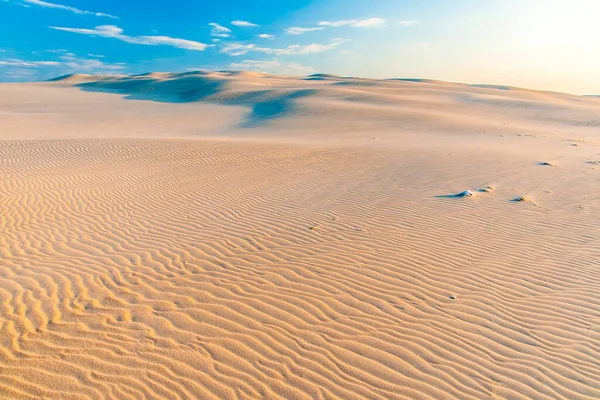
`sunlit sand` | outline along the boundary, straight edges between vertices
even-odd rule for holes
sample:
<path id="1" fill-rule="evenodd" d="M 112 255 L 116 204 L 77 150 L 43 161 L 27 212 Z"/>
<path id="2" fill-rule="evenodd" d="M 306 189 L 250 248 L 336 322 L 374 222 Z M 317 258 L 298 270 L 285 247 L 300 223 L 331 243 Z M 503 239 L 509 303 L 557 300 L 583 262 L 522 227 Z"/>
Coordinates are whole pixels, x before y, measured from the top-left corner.
<path id="1" fill-rule="evenodd" d="M 322 75 L 300 78 L 233 72 L 196 72 L 113 77 L 69 76 L 48 83 L 0 84 L 0 397 L 10 399 L 452 399 L 600 399 L 600 98 L 491 86 L 473 86 L 435 81 L 373 80 Z"/>

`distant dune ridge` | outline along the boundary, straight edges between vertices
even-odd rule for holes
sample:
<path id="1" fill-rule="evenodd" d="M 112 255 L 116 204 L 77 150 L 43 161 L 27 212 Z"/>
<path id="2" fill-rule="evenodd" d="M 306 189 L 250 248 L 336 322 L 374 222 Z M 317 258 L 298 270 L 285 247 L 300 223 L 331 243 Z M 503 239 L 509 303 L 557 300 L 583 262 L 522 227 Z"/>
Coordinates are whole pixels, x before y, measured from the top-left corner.
<path id="1" fill-rule="evenodd" d="M 467 85 L 429 80 L 375 80 L 318 74 L 307 77 L 288 77 L 249 72 L 189 72 L 120 76 L 71 75 L 42 83 L 0 84 L 0 399 L 600 399 L 600 102 L 597 98 L 490 85 Z"/>
<path id="2" fill-rule="evenodd" d="M 149 100 L 158 102 L 181 103 L 197 102 L 244 107 L 248 110 L 237 128 L 261 128 L 282 117 L 287 117 L 286 129 L 298 124 L 303 117 L 311 117 L 311 124 L 319 126 L 332 124 L 331 128 L 400 129 L 412 131 L 449 130 L 453 132 L 464 132 L 489 129 L 497 132 L 528 131 L 532 133 L 547 134 L 549 130 L 566 130 L 570 134 L 572 125 L 584 125 L 596 130 L 600 125 L 597 102 L 594 98 L 492 85 L 470 85 L 418 79 L 398 79 L 378 80 L 340 77 L 326 74 L 316 74 L 305 78 L 285 77 L 245 71 L 192 71 L 181 73 L 153 73 L 130 76 L 107 76 L 73 75 L 57 78 L 54 83 L 75 86 L 85 91 L 118 93 L 131 100 Z M 503 110 L 503 115 L 510 115 L 510 119 L 499 119 L 498 110 Z"/>

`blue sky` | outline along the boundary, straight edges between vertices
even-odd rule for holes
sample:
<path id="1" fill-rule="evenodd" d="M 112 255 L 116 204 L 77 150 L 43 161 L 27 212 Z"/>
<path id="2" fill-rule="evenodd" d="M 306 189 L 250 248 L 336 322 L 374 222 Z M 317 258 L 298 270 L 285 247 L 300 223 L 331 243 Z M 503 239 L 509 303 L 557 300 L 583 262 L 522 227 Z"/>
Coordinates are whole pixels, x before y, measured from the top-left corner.
<path id="1" fill-rule="evenodd" d="M 257 0 L 201 1 L 179 0 L 162 1 L 150 0 L 0 0 L 0 81 L 23 81 L 45 79 L 68 73 L 117 73 L 132 74 L 153 71 L 184 71 L 198 69 L 242 69 L 294 75 L 306 75 L 317 72 L 377 78 L 412 77 L 475 83 L 503 84 L 584 94 L 600 94 L 600 54 L 597 50 L 600 37 L 600 25 L 596 20 L 600 12 L 600 0 Z"/>

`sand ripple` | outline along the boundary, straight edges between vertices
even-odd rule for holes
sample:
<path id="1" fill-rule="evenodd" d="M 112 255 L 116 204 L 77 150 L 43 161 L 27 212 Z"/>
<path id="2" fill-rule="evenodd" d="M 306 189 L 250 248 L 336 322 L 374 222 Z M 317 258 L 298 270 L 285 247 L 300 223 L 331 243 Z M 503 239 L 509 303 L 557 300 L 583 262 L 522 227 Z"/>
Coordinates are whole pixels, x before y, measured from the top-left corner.
<path id="1" fill-rule="evenodd" d="M 511 203 L 501 187 L 470 202 L 435 198 L 442 188 L 411 177 L 409 171 L 420 171 L 445 181 L 443 164 L 434 172 L 420 158 L 379 156 L 356 150 L 163 140 L 0 142 L 0 395 L 7 399 L 250 399 L 498 399 L 592 399 L 600 397 L 599 228 L 596 210 L 562 213 L 560 206 L 548 219 L 548 209 Z"/>

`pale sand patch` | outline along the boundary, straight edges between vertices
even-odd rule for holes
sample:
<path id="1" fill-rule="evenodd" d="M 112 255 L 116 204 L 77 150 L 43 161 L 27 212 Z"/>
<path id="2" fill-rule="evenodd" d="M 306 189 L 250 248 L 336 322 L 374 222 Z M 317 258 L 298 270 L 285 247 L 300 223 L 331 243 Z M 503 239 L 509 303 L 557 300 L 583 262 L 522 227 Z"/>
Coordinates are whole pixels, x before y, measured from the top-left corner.
<path id="1" fill-rule="evenodd" d="M 0 397 L 21 399 L 148 398 L 413 399 L 592 399 L 600 397 L 600 197 L 598 172 L 587 162 L 598 159 L 600 101 L 561 94 L 474 87 L 436 82 L 374 81 L 321 76 L 306 80 L 251 74 L 215 73 L 178 75 L 160 74 L 125 80 L 128 95 L 155 101 L 126 100 L 115 94 L 86 92 L 70 86 L 95 80 L 77 77 L 56 83 L 0 85 L 0 261 Z M 437 197 L 467 189 L 475 195 L 468 199 Z M 540 207 L 510 202 L 525 192 Z M 539 160 L 556 160 L 560 168 L 539 168 Z M 578 148 L 564 145 L 569 139 L 585 144 Z M 190 102 L 173 103 L 182 92 Z M 136 86 L 131 80 L 155 79 Z"/>

